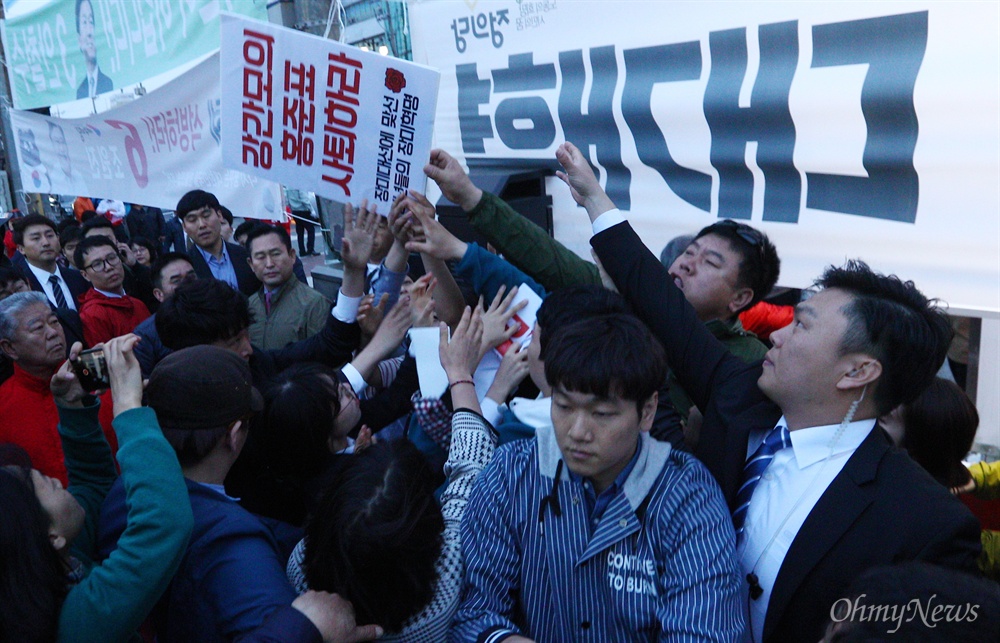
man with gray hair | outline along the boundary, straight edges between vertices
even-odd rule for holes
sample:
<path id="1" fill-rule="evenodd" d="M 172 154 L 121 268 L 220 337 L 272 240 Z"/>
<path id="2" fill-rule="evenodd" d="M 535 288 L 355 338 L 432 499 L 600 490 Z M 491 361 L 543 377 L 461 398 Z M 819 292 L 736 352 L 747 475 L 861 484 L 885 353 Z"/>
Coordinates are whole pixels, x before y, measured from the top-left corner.
<path id="1" fill-rule="evenodd" d="M 10 442 L 21 446 L 30 455 L 35 468 L 48 476 L 59 479 L 65 487 L 69 482 L 63 456 L 61 441 L 57 430 L 58 414 L 49 385 L 51 378 L 65 360 L 67 350 L 65 336 L 56 313 L 50 306 L 44 293 L 31 291 L 14 294 L 0 302 L 0 350 L 13 362 L 14 374 L 0 386 L 0 443 Z M 102 396 L 101 424 L 114 454 L 118 442 L 111 428 L 112 408 L 109 392 Z"/>

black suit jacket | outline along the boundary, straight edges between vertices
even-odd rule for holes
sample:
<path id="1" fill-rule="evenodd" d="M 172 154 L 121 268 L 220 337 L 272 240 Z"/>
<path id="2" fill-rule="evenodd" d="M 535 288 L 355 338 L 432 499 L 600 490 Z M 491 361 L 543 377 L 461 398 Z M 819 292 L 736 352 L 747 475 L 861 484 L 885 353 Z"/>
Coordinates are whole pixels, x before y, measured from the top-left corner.
<path id="1" fill-rule="evenodd" d="M 240 292 L 248 297 L 254 294 L 262 285 L 253 272 L 248 263 L 249 256 L 246 250 L 237 244 L 225 243 L 230 259 L 233 264 Z M 212 278 L 213 275 L 201 252 L 194 246 L 189 253 L 193 267 L 197 275 L 202 278 Z"/>
<path id="2" fill-rule="evenodd" d="M 49 301 L 51 307 L 58 317 L 65 334 L 67 353 L 74 342 L 79 342 L 87 346 L 83 333 L 82 324 L 77 311 L 70 308 L 57 308 L 53 302 Z M 90 284 L 76 269 L 57 267 L 62 279 L 66 282 L 78 310 L 81 296 L 90 288 Z M 44 289 L 29 267 L 25 258 L 19 253 L 15 253 L 12 263 L 29 285 L 33 291 L 45 293 Z"/>
<path id="3" fill-rule="evenodd" d="M 978 520 L 904 453 L 891 447 L 884 431 L 876 427 L 853 454 L 813 508 L 789 548 L 772 589 L 764 630 L 765 641 L 820 640 L 833 604 L 858 574 L 874 566 L 916 559 L 974 573 L 980 549 Z M 617 225 L 592 238 L 592 244 L 604 267 L 639 316 L 663 343 L 670 367 L 705 417 L 696 454 L 719 482 L 732 511 L 740 484 L 751 431 L 772 429 L 783 412 L 757 388 L 761 363 L 747 364 L 731 354 L 705 328 L 657 258 L 651 254 L 628 224 Z"/>
<path id="4" fill-rule="evenodd" d="M 98 68 L 96 95 L 112 91 L 114 87 L 111 79 Z M 77 94 L 77 100 L 89 97 L 89 88 L 86 73 L 82 82 L 78 87 Z"/>

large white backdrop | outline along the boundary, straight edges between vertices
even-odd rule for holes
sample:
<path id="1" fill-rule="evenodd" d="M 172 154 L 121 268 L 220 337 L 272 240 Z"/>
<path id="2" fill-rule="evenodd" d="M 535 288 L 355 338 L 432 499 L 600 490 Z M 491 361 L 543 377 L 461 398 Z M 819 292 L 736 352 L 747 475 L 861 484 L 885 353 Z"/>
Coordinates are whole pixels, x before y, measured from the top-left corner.
<path id="1" fill-rule="evenodd" d="M 931 2 L 634 2 L 497 0 L 468 3 L 431 0 L 410 3 L 414 60 L 442 70 L 434 143 L 473 163 L 494 159 L 551 160 L 558 144 L 566 138 L 590 149 L 593 163 L 608 170 L 609 188 L 647 244 L 657 252 L 675 235 L 692 232 L 722 217 L 742 218 L 762 227 L 776 241 L 783 261 L 781 285 L 804 287 L 828 265 L 854 256 L 915 281 L 927 292 L 960 309 L 996 315 L 1000 308 L 1000 164 L 1000 5 L 995 3 Z M 556 236 L 586 256 L 587 222 L 554 184 Z"/>

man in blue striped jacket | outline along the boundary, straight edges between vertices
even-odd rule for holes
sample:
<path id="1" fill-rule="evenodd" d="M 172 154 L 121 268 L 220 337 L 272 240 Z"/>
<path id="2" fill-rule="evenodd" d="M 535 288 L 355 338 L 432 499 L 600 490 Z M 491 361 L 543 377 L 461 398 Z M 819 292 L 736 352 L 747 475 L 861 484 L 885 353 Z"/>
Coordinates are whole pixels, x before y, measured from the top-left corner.
<path id="1" fill-rule="evenodd" d="M 665 375 L 664 351 L 641 322 L 629 315 L 615 314 L 588 318 L 554 330 L 543 355 L 546 377 L 552 388 L 552 426 L 538 430 L 534 439 L 517 441 L 502 447 L 476 484 L 463 520 L 462 533 L 466 571 L 462 602 L 452 627 L 451 641 L 516 642 L 529 641 L 736 641 L 745 630 L 732 523 L 721 492 L 709 473 L 696 459 L 648 436 L 657 404 L 657 390 Z"/>

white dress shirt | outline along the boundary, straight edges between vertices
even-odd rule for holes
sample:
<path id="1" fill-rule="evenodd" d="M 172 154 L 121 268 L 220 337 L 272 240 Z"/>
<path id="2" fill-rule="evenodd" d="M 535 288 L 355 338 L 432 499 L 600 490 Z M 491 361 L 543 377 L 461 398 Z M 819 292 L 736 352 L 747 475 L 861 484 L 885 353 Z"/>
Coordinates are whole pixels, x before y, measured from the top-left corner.
<path id="1" fill-rule="evenodd" d="M 763 593 L 755 600 L 749 600 L 749 584 L 743 583 L 744 596 L 749 607 L 744 641 L 761 641 L 770 595 L 784 559 L 795 537 L 817 502 L 847 461 L 875 426 L 874 418 L 849 423 L 838 439 L 840 424 L 805 428 L 789 432 L 792 446 L 777 452 L 755 488 L 749 505 L 744 528 L 744 537 L 738 542 L 737 551 L 743 574 L 756 573 Z M 752 433 L 748 442 L 747 457 L 755 451 L 769 431 L 761 430 Z M 783 416 L 777 424 L 788 426 Z"/>
<path id="2" fill-rule="evenodd" d="M 52 286 L 48 280 L 53 274 L 58 277 L 60 286 L 66 300 L 67 306 L 73 310 L 77 310 L 77 305 L 73 296 L 70 291 L 67 283 L 62 277 L 61 273 L 58 266 L 54 273 L 50 273 L 27 262 L 25 262 L 28 267 L 41 285 L 44 292 L 53 307 L 57 306 L 57 301 Z"/>

